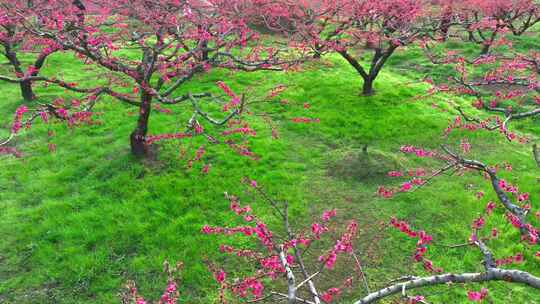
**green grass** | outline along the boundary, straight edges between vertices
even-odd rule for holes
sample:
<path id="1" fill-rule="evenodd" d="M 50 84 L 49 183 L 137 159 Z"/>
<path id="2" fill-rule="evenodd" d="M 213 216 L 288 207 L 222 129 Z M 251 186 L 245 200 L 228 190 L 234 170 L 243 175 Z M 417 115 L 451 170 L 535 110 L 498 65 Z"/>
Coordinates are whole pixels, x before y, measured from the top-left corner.
<path id="1" fill-rule="evenodd" d="M 389 169 L 422 167 L 422 162 L 407 158 L 396 152 L 404 144 L 436 148 L 442 141 L 441 132 L 455 113 L 432 108 L 433 101 L 445 108 L 443 97 L 419 99 L 427 87 L 418 82 L 421 73 L 403 72 L 405 64 L 426 63 L 403 51 L 395 56 L 376 82 L 377 95 L 370 97 L 359 97 L 360 79 L 345 62 L 336 57 L 326 57 L 322 63 L 309 64 L 300 72 L 276 73 L 230 73 L 220 70 L 197 78 L 182 90 L 199 91 L 214 87 L 215 80 L 226 80 L 237 92 L 247 87 L 254 95 L 263 95 L 275 85 L 284 84 L 289 88 L 270 104 L 261 105 L 260 109 L 275 111 L 274 119 L 280 133 L 278 141 L 271 139 L 270 130 L 259 117 L 250 118 L 258 133 L 249 146 L 262 158 L 256 162 L 240 156 L 222 145 L 207 145 L 209 152 L 205 161 L 213 164 L 208 175 L 200 174 L 201 164 L 188 171 L 178 149 L 189 148 L 190 153 L 202 143 L 201 139 L 163 144 L 156 160 L 145 162 L 136 161 L 129 155 L 128 136 L 137 118 L 127 115 L 132 109 L 110 99 L 103 99 L 97 107 L 103 124 L 70 129 L 63 125 L 37 126 L 18 137 L 16 143 L 25 155 L 22 159 L 0 156 L 0 303 L 116 303 L 118 292 L 127 279 L 136 280 L 143 295 L 157 299 L 165 279 L 160 269 L 164 260 L 184 262 L 182 293 L 185 303 L 210 303 L 215 295 L 203 258 L 219 259 L 218 248 L 220 239 L 198 233 L 203 225 L 231 225 L 236 221 L 229 213 L 223 192 L 241 195 L 246 191 L 240 182 L 243 177 L 252 177 L 277 199 L 289 201 L 300 225 L 330 206 L 338 207 L 341 222 L 356 217 L 362 229 L 358 247 L 371 249 L 361 254 L 372 289 L 409 270 L 423 273 L 419 265 L 411 265 L 409 258 L 415 242 L 393 231 L 382 231 L 380 242 L 371 242 L 379 223 L 394 215 L 433 234 L 437 245 L 463 243 L 468 237 L 470 224 L 493 196 L 486 181 L 477 176 L 454 177 L 446 176 L 410 195 L 400 195 L 392 200 L 381 200 L 374 196 L 377 185 L 397 183 L 384 175 Z M 538 194 L 538 174 L 528 146 L 507 143 L 495 133 L 463 133 L 473 145 L 472 156 L 491 164 L 507 161 L 513 165 L 515 174 L 504 173 L 510 180 L 531 193 L 534 202 Z M 481 271 L 479 254 L 473 249 L 432 246 L 428 256 L 446 271 Z M 496 303 L 538 303 L 540 296 L 537 292 L 518 285 L 486 284 Z M 496 256 L 501 257 L 521 252 L 525 246 L 516 242 L 517 233 L 504 221 L 502 209 L 488 223 L 500 227 L 502 238 L 492 243 Z M 188 116 L 188 107 L 171 107 L 175 115 L 153 114 L 150 127 L 153 135 L 182 129 Z M 49 60 L 45 73 L 53 74 L 61 68 L 67 79 L 92 84 L 96 80 L 83 78 L 80 65 L 71 55 L 57 54 Z M 6 135 L 14 111 L 21 103 L 16 86 L 2 83 L 1 136 Z M 416 291 L 436 303 L 467 303 L 465 289 L 456 286 Z M 528 249 L 524 263 L 515 267 L 540 274 L 540 265 Z M 538 120 L 530 120 L 515 126 L 531 134 L 539 134 Z M 62 96 L 64 91 L 52 87 L 35 90 L 44 98 Z M 293 124 L 290 118 L 300 116 L 321 118 L 319 124 Z M 50 139 L 59 148 L 54 154 L 47 151 L 47 130 L 56 134 Z M 473 196 L 479 189 L 489 194 L 479 201 Z M 350 297 L 363 295 L 363 290 L 358 286 Z M 367 158 L 361 151 L 366 143 L 369 153 Z M 288 99 L 289 105 L 280 105 L 279 99 Z M 457 142 L 460 136 L 454 135 L 448 141 Z M 301 107 L 306 102 L 310 103 L 311 109 Z M 89 75 L 98 75 L 99 71 L 88 71 Z M 468 286 L 477 291 L 481 286 Z M 254 204 L 265 211 L 261 203 Z"/>

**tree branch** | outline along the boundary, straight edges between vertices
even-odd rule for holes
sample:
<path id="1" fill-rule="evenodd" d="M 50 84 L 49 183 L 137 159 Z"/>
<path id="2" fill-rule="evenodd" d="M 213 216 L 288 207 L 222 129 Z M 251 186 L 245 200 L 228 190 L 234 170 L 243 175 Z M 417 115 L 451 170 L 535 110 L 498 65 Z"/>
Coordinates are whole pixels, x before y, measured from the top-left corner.
<path id="1" fill-rule="evenodd" d="M 374 303 L 382 299 L 392 295 L 401 293 L 405 289 L 413 289 L 431 286 L 442 285 L 449 283 L 477 283 L 493 281 L 504 281 L 508 283 L 516 283 L 523 284 L 536 289 L 540 289 L 540 277 L 535 276 L 527 272 L 518 270 L 510 270 L 493 268 L 485 272 L 479 273 L 466 273 L 456 274 L 450 273 L 413 279 L 392 285 L 374 292 L 353 303 L 356 304 L 363 304 Z"/>

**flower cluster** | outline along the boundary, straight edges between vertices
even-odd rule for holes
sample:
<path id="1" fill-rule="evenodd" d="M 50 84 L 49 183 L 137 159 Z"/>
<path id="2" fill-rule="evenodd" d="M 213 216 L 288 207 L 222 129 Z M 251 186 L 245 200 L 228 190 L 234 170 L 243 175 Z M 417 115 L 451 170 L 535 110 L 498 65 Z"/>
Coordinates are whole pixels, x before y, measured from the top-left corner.
<path id="1" fill-rule="evenodd" d="M 231 100 L 223 106 L 223 111 L 225 112 L 234 107 L 235 107 L 241 103 L 240 97 L 239 97 L 222 81 L 218 81 L 217 84 L 220 89 L 229 97 L 231 98 Z"/>
<path id="2" fill-rule="evenodd" d="M 413 257 L 416 262 L 422 262 L 424 267 L 427 271 L 434 272 L 442 272 L 442 269 L 438 268 L 433 268 L 433 262 L 424 257 L 428 246 L 433 240 L 432 236 L 428 234 L 423 231 L 415 231 L 411 229 L 409 224 L 402 220 L 400 221 L 393 217 L 390 221 L 391 225 L 411 238 L 416 238 L 418 239 Z"/>
<path id="3" fill-rule="evenodd" d="M 410 177 L 421 177 L 426 175 L 426 170 L 422 168 L 415 168 L 417 169 L 412 169 L 404 171 L 391 171 L 386 174 L 390 177 L 402 177 L 406 175 Z"/>
<path id="4" fill-rule="evenodd" d="M 401 183 L 400 187 L 394 188 L 388 188 L 384 186 L 379 186 L 376 194 L 381 197 L 386 199 L 391 198 L 397 193 L 402 192 L 408 192 L 412 190 L 414 185 L 415 186 L 420 186 L 424 184 L 425 182 L 423 179 L 415 177 L 414 176 L 411 180 Z M 398 176 L 397 171 L 393 171 L 395 175 L 393 176 Z"/>
<path id="5" fill-rule="evenodd" d="M 530 200 L 530 198 L 529 193 L 524 192 L 520 194 L 518 187 L 511 184 L 502 179 L 498 180 L 498 185 L 502 190 L 515 196 L 518 201 L 522 203 L 522 202 L 526 202 Z M 528 209 L 527 207 L 524 208 Z"/>
<path id="6" fill-rule="evenodd" d="M 281 84 L 278 85 L 270 90 L 265 98 L 270 99 L 275 97 L 286 90 L 287 88 L 285 85 Z"/>
<path id="7" fill-rule="evenodd" d="M 246 146 L 241 144 L 237 144 L 230 140 L 226 140 L 225 143 L 234 151 L 238 154 L 244 156 L 251 158 L 253 160 L 257 160 L 260 158 Z"/>
<path id="8" fill-rule="evenodd" d="M 170 134 L 150 135 L 146 136 L 146 144 L 150 145 L 154 143 L 162 140 L 175 139 L 180 139 L 192 137 L 192 135 L 187 133 L 177 133 L 175 134 Z"/>
<path id="9" fill-rule="evenodd" d="M 319 118 L 315 118 L 299 117 L 294 117 L 296 118 L 291 118 L 291 121 L 295 123 L 306 123 L 304 124 L 311 123 L 320 123 L 320 119 Z"/>
<path id="10" fill-rule="evenodd" d="M 341 295 L 341 291 L 339 288 L 333 287 L 325 291 L 321 296 L 321 298 L 324 302 L 329 303 L 333 301 L 335 297 L 339 297 L 340 293 Z"/>
<path id="11" fill-rule="evenodd" d="M 250 128 L 248 124 L 247 123 L 242 127 L 223 131 L 222 134 L 223 135 L 225 136 L 233 134 L 241 134 L 245 135 L 256 136 L 257 134 L 257 133 L 254 129 Z"/>
<path id="12" fill-rule="evenodd" d="M 154 110 L 155 110 L 161 113 L 166 114 L 172 114 L 172 111 L 169 109 L 161 107 L 159 104 L 156 104 L 153 106 Z"/>
<path id="13" fill-rule="evenodd" d="M 468 291 L 467 294 L 469 300 L 471 301 L 478 302 L 483 300 L 487 297 L 488 293 L 488 290 L 484 288 L 482 288 L 479 292 L 477 291 Z"/>
<path id="14" fill-rule="evenodd" d="M 414 154 L 418 157 L 434 157 L 436 154 L 434 152 L 430 151 L 420 148 L 409 145 L 405 145 L 400 148 L 401 153 L 402 152 L 408 154 Z"/>
<path id="15" fill-rule="evenodd" d="M 5 154 L 12 155 L 17 158 L 21 158 L 22 157 L 22 153 L 15 148 L 13 147 L 4 146 L 0 146 L 0 155 Z"/>
<path id="16" fill-rule="evenodd" d="M 22 127 L 22 120 L 23 116 L 27 111 L 28 113 L 28 109 L 25 105 L 18 107 L 16 111 L 14 116 L 14 120 L 11 128 L 11 132 L 14 134 L 17 134 Z"/>
<path id="17" fill-rule="evenodd" d="M 348 225 L 345 232 L 336 242 L 332 250 L 325 255 L 319 256 L 319 261 L 323 262 L 325 267 L 328 269 L 333 269 L 335 263 L 337 259 L 338 254 L 342 253 L 346 253 L 351 254 L 353 251 L 353 247 L 352 242 L 355 237 L 357 233 L 358 226 L 356 221 L 351 221 Z"/>
<path id="18" fill-rule="evenodd" d="M 180 294 L 178 290 L 180 279 L 178 278 L 178 274 L 183 265 L 179 263 L 171 267 L 166 261 L 165 264 L 165 270 L 168 275 L 168 279 L 167 284 L 165 289 L 160 297 L 159 301 L 154 303 L 161 304 L 177 304 L 179 300 Z M 139 295 L 138 289 L 133 281 L 129 281 L 126 285 L 124 291 L 120 293 L 121 298 L 123 303 L 146 304 L 150 304 L 143 297 Z"/>
<path id="19" fill-rule="evenodd" d="M 501 259 L 498 259 L 495 261 L 497 266 L 507 265 L 509 264 L 518 263 L 522 263 L 524 262 L 524 258 L 523 254 L 520 253 L 513 256 L 509 256 Z"/>

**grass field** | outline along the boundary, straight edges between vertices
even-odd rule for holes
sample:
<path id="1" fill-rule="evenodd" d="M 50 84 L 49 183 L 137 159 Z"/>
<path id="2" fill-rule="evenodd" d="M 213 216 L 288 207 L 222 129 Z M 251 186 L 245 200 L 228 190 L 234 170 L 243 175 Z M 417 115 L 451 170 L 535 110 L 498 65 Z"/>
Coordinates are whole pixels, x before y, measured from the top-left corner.
<path id="1" fill-rule="evenodd" d="M 215 81 L 225 80 L 237 91 L 245 90 L 261 97 L 274 86 L 284 84 L 289 88 L 273 101 L 259 106 L 261 110 L 272 111 L 281 137 L 273 140 L 269 129 L 260 117 L 253 117 L 251 122 L 259 132 L 249 145 L 261 160 L 250 160 L 221 145 L 207 145 L 209 162 L 213 165 L 206 176 L 200 172 L 202 163 L 188 171 L 178 150 L 200 146 L 201 140 L 162 143 L 157 159 L 140 163 L 129 154 L 128 136 L 134 126 L 136 117 L 128 115 L 133 109 L 110 99 L 103 99 L 97 107 L 103 124 L 70 129 L 63 125 L 39 125 L 17 137 L 17 144 L 24 155 L 22 159 L 0 156 L 0 303 L 116 303 L 118 292 L 127 279 L 136 280 L 143 295 L 157 299 L 165 280 L 160 268 L 164 260 L 184 262 L 182 293 L 185 303 L 211 303 L 215 296 L 209 273 L 201 260 L 206 257 L 219 260 L 219 239 L 198 233 L 203 225 L 233 225 L 236 219 L 227 212 L 229 203 L 222 197 L 225 191 L 244 197 L 245 189 L 240 182 L 243 177 L 253 178 L 277 199 L 290 201 L 299 224 L 308 222 L 330 206 L 338 208 L 340 222 L 355 217 L 362 228 L 358 249 L 366 267 L 366 273 L 373 288 L 410 269 L 422 274 L 421 266 L 409 262 L 415 243 L 394 231 L 382 231 L 381 242 L 370 242 L 382 222 L 395 215 L 434 235 L 436 245 L 462 244 L 470 234 L 470 223 L 493 197 L 486 181 L 476 175 L 444 176 L 416 192 L 387 200 L 378 199 L 374 194 L 378 185 L 396 183 L 385 174 L 393 169 L 418 167 L 424 165 L 397 152 L 403 143 L 435 149 L 442 141 L 442 131 L 456 112 L 447 106 L 444 96 L 417 98 L 425 93 L 427 86 L 421 83 L 422 71 L 411 67 L 420 65 L 436 76 L 437 70 L 418 57 L 420 53 L 401 51 L 393 58 L 376 83 L 377 95 L 370 97 L 359 97 L 360 79 L 344 61 L 337 57 L 324 57 L 322 61 L 308 64 L 299 72 L 253 73 L 232 73 L 216 71 L 195 79 L 182 90 L 197 91 L 215 88 Z M 534 204 L 539 194 L 538 172 L 528 146 L 505 142 L 501 136 L 484 132 L 454 134 L 448 141 L 453 144 L 466 135 L 473 147 L 471 157 L 491 164 L 507 161 L 513 165 L 514 173 L 503 173 L 507 179 L 532 195 Z M 446 271 L 481 271 L 480 256 L 474 249 L 433 246 L 428 257 Z M 70 55 L 57 54 L 49 60 L 44 73 L 54 74 L 61 68 L 67 79 L 90 85 L 99 80 L 99 71 L 79 72 L 86 68 Z M 539 303 L 540 294 L 520 285 L 487 284 L 495 303 Z M 504 219 L 499 207 L 491 221 L 501 228 L 502 237 L 491 244 L 498 258 L 522 252 L 524 244 L 516 243 L 517 233 Z M 16 86 L 0 83 L 2 106 L 0 110 L 0 138 L 7 134 L 14 111 L 21 103 Z M 180 130 L 185 124 L 188 108 L 170 107 L 174 115 L 154 113 L 150 125 L 152 135 Z M 419 291 L 434 303 L 467 303 L 466 290 L 457 285 Z M 516 129 L 537 139 L 540 126 L 538 118 L 513 125 Z M 524 263 L 515 266 L 539 274 L 540 260 L 526 253 Z M 35 90 L 44 99 L 65 94 L 62 90 L 50 87 Z M 320 118 L 320 124 L 295 124 L 289 119 L 298 116 Z M 49 153 L 47 147 L 48 139 L 57 145 L 57 152 Z M 474 193 L 481 190 L 488 194 L 478 201 Z M 359 286 L 348 298 L 364 294 Z M 49 129 L 56 133 L 51 139 L 46 138 Z M 368 156 L 362 153 L 365 143 L 368 147 Z M 471 102 L 457 99 L 468 108 Z M 281 98 L 290 101 L 287 105 L 280 104 Z M 302 105 L 307 101 L 311 107 L 306 110 Z M 539 48 L 540 40 L 530 43 Z M 81 77 L 91 74 L 95 79 Z"/>

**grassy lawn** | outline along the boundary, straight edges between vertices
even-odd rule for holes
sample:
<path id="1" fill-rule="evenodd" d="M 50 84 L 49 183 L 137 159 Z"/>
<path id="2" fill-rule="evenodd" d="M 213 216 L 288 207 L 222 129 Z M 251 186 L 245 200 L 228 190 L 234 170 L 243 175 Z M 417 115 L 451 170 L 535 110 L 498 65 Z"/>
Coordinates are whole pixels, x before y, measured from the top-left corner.
<path id="1" fill-rule="evenodd" d="M 157 299 L 165 280 L 160 268 L 164 260 L 184 262 L 182 293 L 184 303 L 212 303 L 215 288 L 202 258 L 219 259 L 219 238 L 199 234 L 202 225 L 233 225 L 237 220 L 228 213 L 228 202 L 222 197 L 225 191 L 247 198 L 240 181 L 244 177 L 253 178 L 277 199 L 289 201 L 301 226 L 330 206 L 338 208 L 340 221 L 356 218 L 362 229 L 358 248 L 366 266 L 366 273 L 373 288 L 411 270 L 421 275 L 421 266 L 409 262 L 415 243 L 392 230 L 379 231 L 380 224 L 395 215 L 433 234 L 435 245 L 427 256 L 446 271 L 481 271 L 480 256 L 475 249 L 444 247 L 465 242 L 470 234 L 470 223 L 483 209 L 488 200 L 495 198 L 485 180 L 476 175 L 444 176 L 418 191 L 389 200 L 378 199 L 374 194 L 378 185 L 397 183 L 385 174 L 392 169 L 424 167 L 422 162 L 404 156 L 397 151 L 404 144 L 435 148 L 443 142 L 442 131 L 456 112 L 447 106 L 442 96 L 421 98 L 427 87 L 418 80 L 424 75 L 409 68 L 419 64 L 429 69 L 413 52 L 400 51 L 391 61 L 376 83 L 377 95 L 370 97 L 358 96 L 361 78 L 339 57 L 325 57 L 321 62 L 308 64 L 301 71 L 282 73 L 230 73 L 218 70 L 198 78 L 181 90 L 197 92 L 209 88 L 216 91 L 215 82 L 223 79 L 237 91 L 245 90 L 262 97 L 273 87 L 282 83 L 289 88 L 272 101 L 258 106 L 260 111 L 271 111 L 280 134 L 279 139 L 272 139 L 269 128 L 259 116 L 250 118 L 258 133 L 249 146 L 260 158 L 257 162 L 238 155 L 226 146 L 206 144 L 208 153 L 204 160 L 212 165 L 207 175 L 201 173 L 202 162 L 186 170 L 186 158 L 178 154 L 185 148 L 190 156 L 204 142 L 200 139 L 162 143 L 157 159 L 141 163 L 130 156 L 128 142 L 136 117 L 128 114 L 135 110 L 105 97 L 98 106 L 101 124 L 70 129 L 63 125 L 39 125 L 17 137 L 17 143 L 24 156 L 22 160 L 0 155 L 0 303 L 116 303 L 118 292 L 127 279 L 136 280 L 143 295 Z M 508 161 L 515 169 L 503 175 L 537 200 L 540 174 L 534 163 L 529 146 L 505 142 L 501 136 L 484 132 L 455 134 L 447 140 L 454 144 L 465 135 L 473 146 L 471 157 L 490 164 Z M 69 54 L 56 54 L 49 61 L 44 73 L 54 74 L 61 67 L 66 79 L 91 84 L 99 81 L 100 71 L 79 72 L 85 68 Z M 503 209 L 499 208 L 489 222 L 501 227 L 501 238 L 490 243 L 498 258 L 524 251 L 524 245 L 514 241 L 519 233 L 505 222 Z M 540 294 L 519 285 L 487 284 L 495 303 L 539 303 Z M 187 107 L 170 107 L 174 114 L 153 113 L 150 125 L 152 135 L 182 130 L 189 115 Z M 21 103 L 17 86 L 0 83 L 2 106 L 0 110 L 0 138 L 7 134 L 14 111 Z M 466 290 L 457 285 L 419 291 L 434 303 L 467 303 Z M 512 126 L 534 137 L 540 129 L 537 118 Z M 539 274 L 540 262 L 528 250 L 524 263 L 515 266 Z M 35 89 L 44 98 L 65 95 L 63 91 L 51 87 Z M 289 119 L 299 117 L 320 118 L 320 123 L 296 124 Z M 47 147 L 48 140 L 57 145 L 57 152 L 49 153 Z M 359 285 L 349 298 L 365 294 Z M 482 190 L 488 194 L 477 200 L 475 193 Z M 469 108 L 470 101 L 456 100 Z M 95 75 L 95 79 L 83 78 L 83 74 Z M 373 243 L 375 232 L 381 240 Z M 47 139 L 49 129 L 56 134 Z M 361 151 L 367 143 L 368 155 Z"/>

